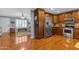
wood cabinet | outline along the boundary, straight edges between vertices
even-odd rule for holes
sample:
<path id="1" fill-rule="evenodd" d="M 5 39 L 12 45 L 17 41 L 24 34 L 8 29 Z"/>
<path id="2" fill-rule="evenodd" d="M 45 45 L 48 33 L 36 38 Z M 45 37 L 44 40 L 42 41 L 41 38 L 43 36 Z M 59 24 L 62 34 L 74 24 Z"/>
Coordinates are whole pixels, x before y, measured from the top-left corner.
<path id="1" fill-rule="evenodd" d="M 74 19 L 74 23 L 75 21 L 76 23 L 79 22 L 79 11 L 74 12 L 72 14 Z"/>
<path id="2" fill-rule="evenodd" d="M 75 39 L 79 39 L 79 28 L 74 28 L 73 35 L 74 40 Z"/>
<path id="3" fill-rule="evenodd" d="M 57 27 L 53 27 L 53 35 L 61 35 L 62 37 L 63 33 L 63 28 Z"/>
<path id="4" fill-rule="evenodd" d="M 60 26 L 58 34 L 62 36 L 63 36 L 63 28 L 61 27 Z"/>
<path id="5" fill-rule="evenodd" d="M 67 18 L 73 18 L 73 16 L 72 12 L 68 13 L 60 14 L 58 16 L 58 23 L 64 23 L 64 19 Z"/>
<path id="6" fill-rule="evenodd" d="M 53 35 L 58 35 L 58 27 L 53 27 Z"/>
<path id="7" fill-rule="evenodd" d="M 58 17 L 59 16 L 55 15 L 53 17 L 53 23 L 58 23 Z"/>
<path id="8" fill-rule="evenodd" d="M 58 23 L 64 23 L 64 14 L 60 14 L 58 17 Z"/>
<path id="9" fill-rule="evenodd" d="M 64 14 L 64 18 L 72 18 L 72 12 Z"/>
<path id="10" fill-rule="evenodd" d="M 35 19 L 36 17 L 35 21 L 34 25 L 35 23 L 35 38 L 43 38 L 44 36 L 44 24 L 45 20 L 44 22 L 45 18 L 45 14 L 44 10 L 40 9 L 36 9 L 38 10 L 35 10 Z"/>

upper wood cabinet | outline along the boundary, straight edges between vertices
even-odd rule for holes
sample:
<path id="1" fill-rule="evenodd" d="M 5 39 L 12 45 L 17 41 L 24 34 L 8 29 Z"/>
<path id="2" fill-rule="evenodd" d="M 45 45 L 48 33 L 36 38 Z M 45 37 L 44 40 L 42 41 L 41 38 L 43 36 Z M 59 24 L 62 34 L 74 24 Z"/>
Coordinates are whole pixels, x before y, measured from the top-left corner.
<path id="1" fill-rule="evenodd" d="M 66 13 L 65 15 L 64 13 L 64 18 L 72 18 L 72 13 Z"/>
<path id="2" fill-rule="evenodd" d="M 53 17 L 53 23 L 58 23 L 58 17 L 59 16 L 55 15 Z"/>
<path id="3" fill-rule="evenodd" d="M 64 23 L 64 14 L 60 14 L 58 17 L 58 23 Z"/>
<path id="4" fill-rule="evenodd" d="M 79 22 L 79 11 L 74 12 L 72 13 L 74 20 L 74 22 Z"/>

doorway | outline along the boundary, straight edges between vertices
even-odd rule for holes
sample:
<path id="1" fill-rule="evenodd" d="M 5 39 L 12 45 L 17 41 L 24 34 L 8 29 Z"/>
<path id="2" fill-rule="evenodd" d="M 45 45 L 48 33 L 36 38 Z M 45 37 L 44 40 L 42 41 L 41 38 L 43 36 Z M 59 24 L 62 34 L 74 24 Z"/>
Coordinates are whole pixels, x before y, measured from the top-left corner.
<path id="1" fill-rule="evenodd" d="M 30 35 L 29 25 L 30 25 L 28 21 L 29 20 L 20 19 L 16 19 L 16 35 L 19 36 L 25 36 Z"/>

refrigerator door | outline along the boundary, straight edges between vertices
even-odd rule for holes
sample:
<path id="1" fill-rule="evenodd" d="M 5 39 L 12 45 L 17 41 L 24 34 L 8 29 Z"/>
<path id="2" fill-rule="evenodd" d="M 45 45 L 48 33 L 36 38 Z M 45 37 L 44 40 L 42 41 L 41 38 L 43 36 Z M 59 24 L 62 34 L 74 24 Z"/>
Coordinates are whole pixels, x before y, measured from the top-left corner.
<path id="1" fill-rule="evenodd" d="M 44 36 L 47 37 L 52 35 L 52 22 L 50 18 L 49 17 L 45 17 L 45 25 L 44 32 Z"/>

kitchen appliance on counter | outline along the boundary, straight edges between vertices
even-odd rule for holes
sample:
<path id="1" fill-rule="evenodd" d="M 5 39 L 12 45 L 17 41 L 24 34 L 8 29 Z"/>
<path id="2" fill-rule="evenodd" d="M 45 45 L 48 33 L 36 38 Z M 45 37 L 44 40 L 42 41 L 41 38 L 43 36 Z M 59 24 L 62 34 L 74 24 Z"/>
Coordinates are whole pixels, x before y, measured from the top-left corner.
<path id="1" fill-rule="evenodd" d="M 45 22 L 44 26 L 45 24 L 44 29 L 44 37 L 48 37 L 52 35 L 52 29 L 53 25 L 51 20 L 49 16 L 46 16 L 45 18 Z"/>
<path id="2" fill-rule="evenodd" d="M 65 28 L 64 27 L 63 32 L 64 36 L 68 38 L 73 38 L 73 28 L 67 28 L 69 27 Z"/>

